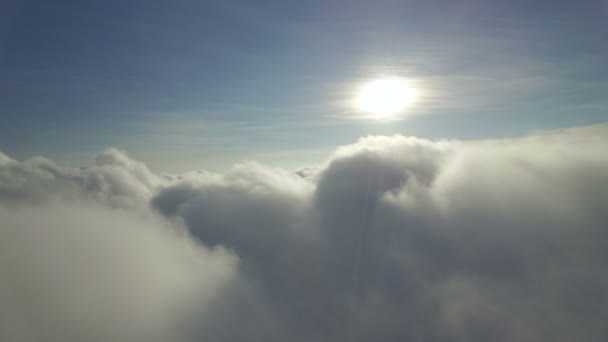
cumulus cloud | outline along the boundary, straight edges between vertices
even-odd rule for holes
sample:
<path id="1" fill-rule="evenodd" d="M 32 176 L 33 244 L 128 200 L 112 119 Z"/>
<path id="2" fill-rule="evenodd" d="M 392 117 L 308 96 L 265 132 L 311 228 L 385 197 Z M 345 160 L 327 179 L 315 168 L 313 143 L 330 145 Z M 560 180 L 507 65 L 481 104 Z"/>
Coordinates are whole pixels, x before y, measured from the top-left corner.
<path id="1" fill-rule="evenodd" d="M 0 286 L 0 336 L 3 341 L 161 341 L 187 340 L 195 336 L 195 317 L 207 314 L 205 308 L 221 290 L 236 274 L 237 258 L 221 248 L 209 250 L 192 241 L 187 234 L 171 229 L 158 220 L 91 205 L 86 206 L 55 204 L 36 208 L 0 209 L 2 228 L 0 232 L 0 272 L 3 280 Z"/>
<path id="2" fill-rule="evenodd" d="M 130 159 L 125 153 L 116 149 L 108 149 L 97 155 L 93 165 L 77 169 L 61 168 L 52 161 L 42 157 L 36 157 L 20 162 L 13 160 L 4 154 L 0 154 L 0 202 L 7 204 L 13 203 L 18 204 L 26 202 L 35 203 L 56 200 L 78 200 L 82 198 L 95 199 L 118 208 L 133 207 L 147 201 L 158 188 L 169 181 L 164 177 L 158 176 L 152 172 L 141 162 Z"/>
<path id="3" fill-rule="evenodd" d="M 130 159 L 122 152 L 111 149 L 98 154 L 93 166 L 77 169 L 63 169 L 43 157 L 19 162 L 0 154 L 0 316 L 0 341 L 194 341 L 198 335 L 198 318 L 211 314 L 206 310 L 216 298 L 238 278 L 238 257 L 221 247 L 210 249 L 191 237 L 186 228 L 174 222 L 169 222 L 148 209 L 148 201 L 155 188 L 162 184 L 161 178 L 150 172 L 144 164 Z"/>
<path id="4" fill-rule="evenodd" d="M 511 139 L 476 141 L 434 141 L 400 136 L 363 138 L 355 144 L 338 148 L 324 165 L 292 173 L 253 163 L 238 165 L 224 174 L 193 172 L 177 177 L 160 177 L 118 150 L 107 150 L 96 158 L 95 166 L 65 170 L 42 158 L 19 162 L 0 154 L 0 206 L 3 219 L 0 260 L 2 278 L 12 280 L 0 288 L 1 312 L 7 333 L 25 340 L 53 340 L 42 336 L 54 333 L 57 340 L 133 340 L 270 341 L 403 340 L 448 341 L 575 340 L 602 341 L 608 338 L 605 322 L 608 312 L 602 305 L 608 298 L 608 274 L 603 270 L 608 258 L 608 215 L 604 207 L 608 200 L 608 126 L 596 126 Z"/>

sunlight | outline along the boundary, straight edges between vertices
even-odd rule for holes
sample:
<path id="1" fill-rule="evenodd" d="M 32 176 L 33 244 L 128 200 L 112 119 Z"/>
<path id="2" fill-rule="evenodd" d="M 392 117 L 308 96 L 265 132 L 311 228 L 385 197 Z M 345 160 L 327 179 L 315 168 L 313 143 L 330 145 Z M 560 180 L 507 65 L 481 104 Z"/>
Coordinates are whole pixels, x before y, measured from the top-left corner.
<path id="1" fill-rule="evenodd" d="M 371 82 L 363 86 L 357 99 L 358 108 L 363 111 L 371 113 L 380 118 L 385 118 L 397 114 L 411 104 L 413 97 L 413 92 L 406 82 L 396 79 L 379 79 Z"/>

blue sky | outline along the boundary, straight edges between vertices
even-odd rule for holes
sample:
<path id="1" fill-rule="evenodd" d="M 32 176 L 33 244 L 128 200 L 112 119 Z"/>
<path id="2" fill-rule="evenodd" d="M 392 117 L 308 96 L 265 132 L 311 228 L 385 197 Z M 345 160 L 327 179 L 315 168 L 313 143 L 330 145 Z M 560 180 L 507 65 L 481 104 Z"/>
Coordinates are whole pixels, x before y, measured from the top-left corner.
<path id="1" fill-rule="evenodd" d="M 0 7 L 0 150 L 18 159 L 40 154 L 71 166 L 86 164 L 93 152 L 112 146 L 124 149 L 159 171 L 181 171 L 197 168 L 220 170 L 239 160 L 254 159 L 273 165 L 292 167 L 322 161 L 329 150 L 368 134 L 400 134 L 424 137 L 465 139 L 511 136 L 543 130 L 608 122 L 608 2 L 602 1 L 155 1 L 31 1 L 5 1 Z M 399 120 L 388 122 L 352 119 L 357 114 L 350 104 L 360 83 L 386 76 L 405 78 L 421 95 Z"/>

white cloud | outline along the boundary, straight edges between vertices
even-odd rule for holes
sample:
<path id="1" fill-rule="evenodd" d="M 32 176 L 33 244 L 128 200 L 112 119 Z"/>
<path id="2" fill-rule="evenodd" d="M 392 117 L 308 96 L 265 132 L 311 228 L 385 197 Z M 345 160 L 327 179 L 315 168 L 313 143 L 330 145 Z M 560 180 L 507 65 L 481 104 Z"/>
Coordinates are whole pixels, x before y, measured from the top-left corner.
<path id="1" fill-rule="evenodd" d="M 56 200 L 78 200 L 82 198 L 96 199 L 112 206 L 121 208 L 139 205 L 149 199 L 159 187 L 169 181 L 164 178 L 153 174 L 143 163 L 130 159 L 125 153 L 115 149 L 109 149 L 96 156 L 95 165 L 74 169 L 61 168 L 51 161 L 41 157 L 35 157 L 22 162 L 16 162 L 4 155 L 0 155 L 0 202 L 6 203 L 41 202 Z"/>
<path id="2" fill-rule="evenodd" d="M 32 282 L 40 295 L 27 299 L 19 291 L 32 291 L 26 286 L 0 288 L 0 297 L 10 303 L 0 312 L 25 340 L 51 340 L 39 337 L 53 326 L 69 327 L 81 317 L 85 323 L 74 335 L 56 335 L 63 340 L 135 340 L 159 335 L 161 340 L 243 341 L 247 340 L 334 341 L 354 336 L 356 340 L 501 341 L 513 340 L 602 341 L 608 337 L 604 322 L 608 312 L 601 304 L 608 298 L 608 278 L 603 269 L 607 261 L 608 193 L 608 126 L 597 126 L 522 138 L 471 142 L 426 140 L 399 136 L 364 138 L 355 144 L 337 149 L 326 165 L 295 174 L 254 164 L 239 165 L 223 175 L 197 171 L 178 177 L 159 177 L 118 150 L 108 150 L 98 157 L 94 166 L 77 170 L 64 170 L 43 159 L 18 162 L 0 154 L 0 202 L 2 207 L 4 244 L 0 257 L 3 277 L 19 284 Z M 137 318 L 130 323 L 98 317 L 99 311 L 113 317 L 124 311 Z M 101 277 L 94 269 L 112 273 L 101 288 L 97 282 Z M 93 305 L 69 304 L 91 294 Z M 75 205 L 73 200 L 95 201 L 91 206 Z M 76 278 L 55 277 L 52 268 Z M 167 218 L 158 218 L 149 212 L 149 205 Z M 150 294 L 156 301 L 146 302 L 143 294 Z M 191 240 L 193 234 L 206 248 Z M 182 222 L 190 233 L 179 230 Z M 91 309 L 101 304 L 103 311 Z M 46 305 L 48 310 L 33 310 Z"/>
<path id="3" fill-rule="evenodd" d="M 94 166 L 78 169 L 64 169 L 43 158 L 35 158 L 23 162 L 11 161 L 0 163 L 0 279 L 0 341 L 193 341 L 198 333 L 198 319 L 209 314 L 207 309 L 238 277 L 238 257 L 223 248 L 208 249 L 192 238 L 185 227 L 169 222 L 148 209 L 149 198 L 162 181 L 141 163 L 129 159 L 124 153 L 111 149 L 97 156 Z"/>
<path id="4" fill-rule="evenodd" d="M 92 204 L 81 205 L 61 203 L 35 207 L 1 208 L 2 226 L 0 233 L 0 272 L 3 280 L 0 285 L 0 340 L 7 341 L 164 341 L 188 340 L 196 331 L 196 317 L 207 314 L 205 308 L 236 275 L 237 258 L 222 248 L 209 250 L 194 242 L 184 230 L 180 231 L 163 223 L 161 219 L 106 208 Z"/>

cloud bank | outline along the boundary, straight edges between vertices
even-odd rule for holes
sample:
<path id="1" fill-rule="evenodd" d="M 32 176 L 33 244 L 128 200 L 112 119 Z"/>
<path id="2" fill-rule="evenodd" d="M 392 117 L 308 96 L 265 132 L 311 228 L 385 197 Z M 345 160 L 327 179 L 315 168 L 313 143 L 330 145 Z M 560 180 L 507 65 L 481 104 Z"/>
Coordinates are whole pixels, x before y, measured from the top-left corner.
<path id="1" fill-rule="evenodd" d="M 0 339 L 8 341 L 391 341 L 539 341 L 604 341 L 608 336 L 606 302 L 608 298 L 608 211 L 608 126 L 595 126 L 511 139 L 476 141 L 434 141 L 402 136 L 370 136 L 336 150 L 324 165 L 290 172 L 253 163 L 238 165 L 223 174 L 192 172 L 177 176 L 159 176 L 121 151 L 111 149 L 98 154 L 93 165 L 78 169 L 64 169 L 41 157 L 18 162 L 0 153 L 0 325 Z"/>

